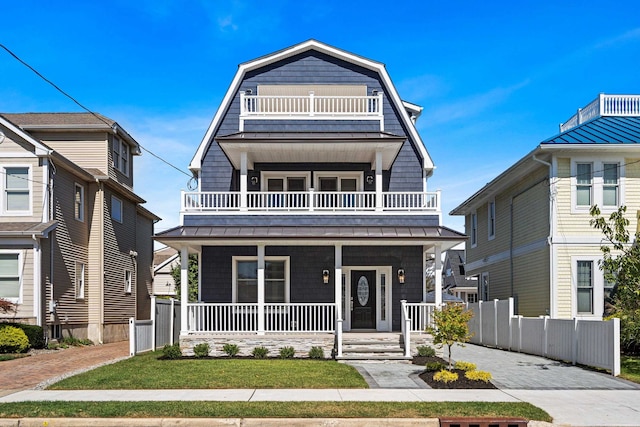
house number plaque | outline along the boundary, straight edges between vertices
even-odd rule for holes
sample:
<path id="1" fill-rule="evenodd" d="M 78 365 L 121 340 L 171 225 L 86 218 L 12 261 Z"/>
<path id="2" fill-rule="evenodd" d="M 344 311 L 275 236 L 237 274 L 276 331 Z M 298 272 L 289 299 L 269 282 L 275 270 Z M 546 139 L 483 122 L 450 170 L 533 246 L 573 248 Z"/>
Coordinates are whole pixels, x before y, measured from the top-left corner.
<path id="1" fill-rule="evenodd" d="M 357 293 L 358 301 L 361 306 L 366 306 L 369 298 L 369 286 L 367 278 L 365 276 L 361 276 L 358 281 L 357 289 Z"/>

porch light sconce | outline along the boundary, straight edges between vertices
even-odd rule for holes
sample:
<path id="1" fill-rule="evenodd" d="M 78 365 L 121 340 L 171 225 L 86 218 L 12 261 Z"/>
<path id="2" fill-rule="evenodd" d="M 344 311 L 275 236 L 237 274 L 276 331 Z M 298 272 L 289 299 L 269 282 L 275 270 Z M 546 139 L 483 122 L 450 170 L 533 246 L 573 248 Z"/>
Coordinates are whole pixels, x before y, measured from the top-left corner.
<path id="1" fill-rule="evenodd" d="M 330 274 L 328 269 L 324 269 L 322 272 L 323 283 L 326 284 L 330 283 L 329 282 Z"/>
<path id="2" fill-rule="evenodd" d="M 379 91 L 374 89 L 373 91 L 372 89 L 372 96 L 377 96 L 379 92 Z"/>
<path id="3" fill-rule="evenodd" d="M 246 89 L 245 91 L 245 95 L 252 95 L 253 91 L 252 93 L 252 89 Z"/>
<path id="4" fill-rule="evenodd" d="M 398 270 L 398 280 L 400 284 L 404 284 L 405 282 L 405 270 L 401 268 L 399 269 Z"/>
<path id="5" fill-rule="evenodd" d="M 258 184 L 258 180 L 259 181 L 257 176 L 253 176 L 252 178 L 251 176 L 251 184 L 256 185 Z"/>
<path id="6" fill-rule="evenodd" d="M 366 178 L 367 185 L 368 184 L 372 184 L 374 181 L 374 177 L 372 175 L 368 175 Z"/>

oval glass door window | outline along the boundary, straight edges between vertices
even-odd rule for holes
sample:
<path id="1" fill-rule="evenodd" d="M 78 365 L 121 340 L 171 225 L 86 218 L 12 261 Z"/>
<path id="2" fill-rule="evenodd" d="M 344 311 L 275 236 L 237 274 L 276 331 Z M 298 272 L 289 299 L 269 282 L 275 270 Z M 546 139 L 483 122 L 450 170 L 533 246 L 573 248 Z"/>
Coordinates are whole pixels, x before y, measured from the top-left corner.
<path id="1" fill-rule="evenodd" d="M 369 299 L 369 284 L 367 279 L 365 276 L 361 276 L 358 281 L 357 290 L 357 295 L 358 301 L 361 306 L 366 306 Z"/>

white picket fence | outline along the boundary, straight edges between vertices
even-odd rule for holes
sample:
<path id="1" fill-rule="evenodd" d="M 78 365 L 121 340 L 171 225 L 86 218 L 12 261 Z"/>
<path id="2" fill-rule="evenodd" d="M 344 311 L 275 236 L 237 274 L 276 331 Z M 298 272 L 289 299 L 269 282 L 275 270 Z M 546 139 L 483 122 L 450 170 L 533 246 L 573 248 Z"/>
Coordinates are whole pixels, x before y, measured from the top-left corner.
<path id="1" fill-rule="evenodd" d="M 613 376 L 618 376 L 620 372 L 620 324 L 617 318 L 606 321 L 571 319 L 552 319 L 547 316 L 532 318 L 515 316 L 513 299 L 498 300 L 468 304 L 468 308 L 473 311 L 474 316 L 469 323 L 469 328 L 473 335 L 471 343 L 536 355 L 577 364 L 610 370 Z"/>

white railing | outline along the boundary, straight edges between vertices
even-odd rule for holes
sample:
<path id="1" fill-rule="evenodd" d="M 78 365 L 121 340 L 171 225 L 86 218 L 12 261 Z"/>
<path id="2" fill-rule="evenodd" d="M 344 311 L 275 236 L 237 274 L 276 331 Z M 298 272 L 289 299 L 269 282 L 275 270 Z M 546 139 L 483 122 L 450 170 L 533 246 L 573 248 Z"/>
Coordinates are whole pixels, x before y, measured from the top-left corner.
<path id="1" fill-rule="evenodd" d="M 596 99 L 583 108 L 578 110 L 577 113 L 564 123 L 560 124 L 560 132 L 564 132 L 590 120 L 598 117 L 611 116 L 640 116 L 640 95 L 612 95 L 600 94 Z"/>
<path id="2" fill-rule="evenodd" d="M 552 319 L 546 316 L 535 318 L 527 318 L 513 315 L 513 298 L 507 300 L 483 302 L 468 304 L 468 308 L 474 312 L 474 316 L 468 325 L 473 335 L 471 342 L 482 345 L 531 354 L 588 366 L 610 370 L 616 377 L 620 372 L 620 324 L 617 318 L 606 321 L 571 319 Z"/>
<path id="3" fill-rule="evenodd" d="M 241 119 L 267 117 L 274 118 L 278 117 L 351 118 L 382 117 L 383 113 L 382 102 L 382 94 L 370 96 L 318 96 L 311 92 L 307 96 L 269 96 L 240 94 Z"/>
<path id="4" fill-rule="evenodd" d="M 259 304 L 255 303 L 189 303 L 187 306 L 188 332 L 209 333 L 255 333 L 274 332 L 278 333 L 293 332 L 307 333 L 335 332 L 335 303 L 264 303 L 264 322 L 260 322 L 259 316 L 260 310 Z"/>
<path id="5" fill-rule="evenodd" d="M 410 355 L 411 332 L 418 332 L 422 333 L 426 331 L 427 327 L 432 326 L 433 322 L 433 313 L 436 308 L 436 304 L 432 303 L 409 303 L 405 300 L 401 300 L 401 328 L 405 349 L 405 356 L 409 357 Z"/>
<path id="6" fill-rule="evenodd" d="M 246 192 L 246 206 L 242 205 L 241 192 L 182 192 L 181 199 L 181 208 L 184 213 L 203 212 L 212 213 L 217 212 L 242 211 L 265 212 L 299 212 L 355 212 L 378 211 L 431 212 L 438 212 L 440 208 L 440 192 L 390 192 L 382 193 L 382 206 L 376 206 L 376 192 L 321 192 L 310 191 L 306 192 Z"/>

